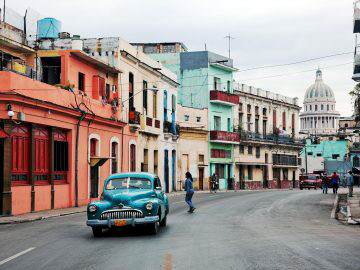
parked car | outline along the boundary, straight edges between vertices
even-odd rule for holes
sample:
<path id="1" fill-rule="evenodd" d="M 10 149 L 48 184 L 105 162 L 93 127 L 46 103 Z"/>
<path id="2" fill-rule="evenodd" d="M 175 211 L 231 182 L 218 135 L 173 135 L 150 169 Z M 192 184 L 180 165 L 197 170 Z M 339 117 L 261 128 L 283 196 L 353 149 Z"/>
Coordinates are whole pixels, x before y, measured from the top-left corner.
<path id="1" fill-rule="evenodd" d="M 160 179 L 155 175 L 147 173 L 121 173 L 111 175 L 105 180 L 101 200 L 89 203 L 87 207 L 87 225 L 91 227 L 95 238 L 101 236 L 103 229 L 108 228 L 143 225 L 148 229 L 151 234 L 157 234 L 159 226 L 166 227 L 167 220 L 167 216 L 169 212 L 169 204 L 167 196 L 163 192 Z"/>
<path id="2" fill-rule="evenodd" d="M 322 184 L 322 181 L 320 176 L 316 174 L 303 174 L 305 175 L 300 175 L 300 181 L 299 186 L 301 190 L 305 188 L 309 188 L 308 189 L 312 188 L 317 189 L 317 188 L 321 188 Z"/>

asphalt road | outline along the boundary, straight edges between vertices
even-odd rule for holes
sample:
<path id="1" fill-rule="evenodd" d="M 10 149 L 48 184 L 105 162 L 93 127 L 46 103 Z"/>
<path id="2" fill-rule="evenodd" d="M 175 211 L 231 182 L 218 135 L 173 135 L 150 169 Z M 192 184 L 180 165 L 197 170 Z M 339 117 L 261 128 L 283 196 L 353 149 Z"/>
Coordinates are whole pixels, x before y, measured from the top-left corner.
<path id="1" fill-rule="evenodd" d="M 174 198 L 167 228 L 162 228 L 157 236 L 146 235 L 135 230 L 115 232 L 106 232 L 102 238 L 97 239 L 93 238 L 91 231 L 85 224 L 86 218 L 84 213 L 29 223 L 0 226 L 0 269 L 116 269 L 120 270 L 157 269 L 288 269 L 360 269 L 360 227 L 345 226 L 330 218 L 333 198 L 333 194 L 323 195 L 316 191 L 278 191 L 223 193 L 214 195 L 206 194 L 195 194 L 195 202 L 198 208 L 195 214 L 188 214 L 181 198 Z"/>

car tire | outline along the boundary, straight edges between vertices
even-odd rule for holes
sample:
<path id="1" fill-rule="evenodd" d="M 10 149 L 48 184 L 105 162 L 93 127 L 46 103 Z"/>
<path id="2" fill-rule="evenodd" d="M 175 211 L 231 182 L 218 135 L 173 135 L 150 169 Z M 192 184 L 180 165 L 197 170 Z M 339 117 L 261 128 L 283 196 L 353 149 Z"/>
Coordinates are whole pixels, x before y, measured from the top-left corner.
<path id="1" fill-rule="evenodd" d="M 157 222 L 153 223 L 152 223 L 148 225 L 148 233 L 151 235 L 156 235 L 158 232 L 159 227 L 159 223 Z"/>
<path id="2" fill-rule="evenodd" d="M 166 227 L 167 223 L 167 215 L 165 215 L 165 217 L 160 221 L 159 226 L 162 227 Z"/>
<path id="3" fill-rule="evenodd" d="M 298 187 L 301 189 L 299 190 L 303 190 L 303 187 L 302 186 Z"/>
<path id="4" fill-rule="evenodd" d="M 102 228 L 98 227 L 92 227 L 93 236 L 96 238 L 101 237 L 102 235 Z"/>

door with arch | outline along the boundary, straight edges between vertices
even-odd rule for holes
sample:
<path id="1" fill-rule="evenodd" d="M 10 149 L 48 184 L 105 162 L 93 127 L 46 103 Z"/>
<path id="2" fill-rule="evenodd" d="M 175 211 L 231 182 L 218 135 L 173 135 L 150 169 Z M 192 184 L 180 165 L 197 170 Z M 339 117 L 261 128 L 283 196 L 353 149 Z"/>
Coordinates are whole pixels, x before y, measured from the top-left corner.
<path id="1" fill-rule="evenodd" d="M 99 166 L 95 165 L 90 167 L 90 198 L 96 198 L 98 197 L 99 183 Z M 90 139 L 90 157 L 96 157 L 97 155 L 98 144 L 98 140 L 94 138 Z"/>

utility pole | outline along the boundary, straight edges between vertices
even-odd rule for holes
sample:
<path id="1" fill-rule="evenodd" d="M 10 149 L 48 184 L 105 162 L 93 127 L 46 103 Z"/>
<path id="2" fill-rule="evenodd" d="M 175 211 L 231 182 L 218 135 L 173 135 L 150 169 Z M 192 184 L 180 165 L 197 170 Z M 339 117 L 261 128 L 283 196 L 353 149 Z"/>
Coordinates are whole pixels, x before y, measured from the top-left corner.
<path id="1" fill-rule="evenodd" d="M 5 22 L 5 18 L 6 10 L 5 12 L 6 8 L 6 0 L 4 0 L 3 3 L 3 22 Z"/>
<path id="2" fill-rule="evenodd" d="M 231 40 L 235 39 L 235 37 L 232 37 L 229 33 L 228 35 L 223 38 L 227 38 L 228 40 L 228 57 L 230 60 L 231 56 Z"/>

